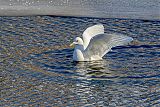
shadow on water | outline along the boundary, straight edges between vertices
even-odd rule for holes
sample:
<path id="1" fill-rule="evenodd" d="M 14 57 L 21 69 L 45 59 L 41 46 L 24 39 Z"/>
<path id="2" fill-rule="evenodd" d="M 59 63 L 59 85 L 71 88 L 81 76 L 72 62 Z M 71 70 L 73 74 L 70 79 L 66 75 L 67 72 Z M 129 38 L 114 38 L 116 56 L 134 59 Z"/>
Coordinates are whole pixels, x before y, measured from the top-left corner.
<path id="1" fill-rule="evenodd" d="M 159 56 L 160 53 L 155 51 L 156 52 L 151 51 L 155 48 L 156 49 L 160 47 L 159 45 L 140 45 L 138 46 L 134 45 L 130 45 L 128 46 L 121 46 L 113 48 L 111 52 L 110 52 L 105 55 L 103 60 L 99 61 L 81 62 L 74 62 L 72 58 L 73 51 L 74 50 L 69 48 L 63 49 L 57 49 L 40 53 L 41 54 L 35 54 L 30 56 L 33 61 L 35 62 L 32 62 L 48 72 L 53 72 L 55 73 L 67 75 L 71 77 L 76 78 L 74 77 L 81 79 L 100 79 L 98 80 L 105 79 L 103 80 L 112 79 L 118 78 L 116 79 L 131 78 L 142 78 L 149 78 L 154 76 L 158 78 L 159 74 L 155 75 L 155 74 L 150 73 L 149 69 L 152 70 L 157 70 L 158 68 L 157 69 L 158 66 L 155 67 L 149 66 L 149 63 L 153 64 L 153 59 L 152 59 L 155 54 Z M 137 67 L 138 62 L 136 61 L 141 60 L 142 60 L 145 59 L 144 61 L 141 61 L 141 65 L 140 63 Z M 143 56 L 143 50 L 146 54 L 147 53 L 146 49 L 149 55 Z M 154 64 L 157 65 L 158 63 L 159 62 L 154 60 Z M 137 50 L 142 51 L 138 53 L 137 54 Z M 147 49 L 151 49 L 151 50 L 149 50 Z M 48 57 L 43 57 L 46 56 Z"/>
<path id="2" fill-rule="evenodd" d="M 81 77 L 85 77 L 82 79 L 96 78 L 102 79 L 117 78 L 121 75 L 116 73 L 118 72 L 117 71 L 113 71 L 109 70 L 109 64 L 110 64 L 109 60 L 105 59 L 100 61 L 80 62 L 74 62 L 72 58 L 73 50 L 74 49 L 63 49 L 61 50 L 56 50 L 48 51 L 38 54 L 31 55 L 29 59 L 31 58 L 33 61 L 33 63 L 39 66 L 43 69 L 46 69 L 48 73 L 49 72 L 53 72 L 55 73 L 68 75 L 72 77 L 73 75 L 73 78 L 76 74 L 80 80 Z M 47 56 L 47 58 L 43 58 L 43 56 Z"/>

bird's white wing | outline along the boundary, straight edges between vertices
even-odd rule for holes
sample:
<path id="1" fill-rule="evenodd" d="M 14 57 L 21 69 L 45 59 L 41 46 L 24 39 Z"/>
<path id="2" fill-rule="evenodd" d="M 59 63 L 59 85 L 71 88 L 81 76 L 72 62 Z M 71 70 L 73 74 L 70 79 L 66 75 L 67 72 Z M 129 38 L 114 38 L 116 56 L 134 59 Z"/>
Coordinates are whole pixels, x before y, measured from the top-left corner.
<path id="1" fill-rule="evenodd" d="M 83 36 L 84 45 L 84 49 L 86 49 L 89 43 L 91 38 L 99 34 L 104 34 L 104 26 L 102 24 L 99 24 L 89 27 L 84 31 L 82 36 Z"/>
<path id="2" fill-rule="evenodd" d="M 110 51 L 112 47 L 120 46 L 123 45 L 127 44 L 133 40 L 133 38 L 123 35 L 119 34 L 100 34 L 95 36 L 94 36 L 91 40 L 87 48 L 85 49 L 87 50 L 84 50 L 83 54 L 85 58 L 90 58 L 92 56 L 98 56 L 102 58 L 106 53 Z"/>

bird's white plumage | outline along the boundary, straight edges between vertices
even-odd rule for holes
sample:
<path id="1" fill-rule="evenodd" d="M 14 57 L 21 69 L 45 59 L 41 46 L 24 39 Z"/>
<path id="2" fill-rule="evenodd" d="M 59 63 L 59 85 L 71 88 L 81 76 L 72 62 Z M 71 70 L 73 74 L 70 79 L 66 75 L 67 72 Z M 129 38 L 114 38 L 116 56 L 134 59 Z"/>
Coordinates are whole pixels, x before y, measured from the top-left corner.
<path id="1" fill-rule="evenodd" d="M 83 43 L 84 49 L 86 49 L 89 43 L 91 38 L 99 34 L 104 34 L 104 26 L 102 24 L 98 24 L 87 28 L 83 33 L 83 36 L 82 34 L 84 45 Z"/>
<path id="2" fill-rule="evenodd" d="M 73 60 L 76 61 L 87 61 L 98 60 L 102 60 L 102 58 L 106 53 L 110 51 L 112 47 L 114 47 L 128 44 L 130 42 L 134 39 L 133 38 L 123 35 L 119 34 L 111 33 L 113 34 L 108 34 L 104 33 L 104 26 L 100 24 L 99 25 L 95 25 L 86 29 L 83 34 L 83 41 L 80 37 L 76 37 L 76 38 L 73 43 L 74 45 L 75 43 L 75 47 L 73 55 Z"/>

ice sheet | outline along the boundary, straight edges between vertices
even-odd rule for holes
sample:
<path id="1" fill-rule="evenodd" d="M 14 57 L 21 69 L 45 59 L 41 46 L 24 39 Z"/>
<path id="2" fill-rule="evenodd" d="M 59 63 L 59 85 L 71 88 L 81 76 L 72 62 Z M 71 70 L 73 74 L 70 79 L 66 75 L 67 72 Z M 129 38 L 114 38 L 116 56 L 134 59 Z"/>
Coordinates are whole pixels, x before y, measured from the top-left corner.
<path id="1" fill-rule="evenodd" d="M 0 0 L 0 16 L 16 16 L 35 15 L 51 15 L 70 16 L 74 16 L 91 17 L 110 18 L 114 17 L 115 18 L 127 18 L 146 19 L 160 19 L 160 1 L 156 0 Z"/>

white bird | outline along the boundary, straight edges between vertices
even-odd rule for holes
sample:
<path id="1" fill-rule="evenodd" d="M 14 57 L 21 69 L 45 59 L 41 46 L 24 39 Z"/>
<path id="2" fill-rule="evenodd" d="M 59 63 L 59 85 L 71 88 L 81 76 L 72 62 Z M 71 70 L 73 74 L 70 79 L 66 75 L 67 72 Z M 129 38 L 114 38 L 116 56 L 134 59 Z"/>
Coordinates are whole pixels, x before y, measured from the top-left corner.
<path id="1" fill-rule="evenodd" d="M 83 41 L 80 37 L 76 37 L 74 41 L 70 46 L 75 45 L 74 51 L 73 54 L 73 60 L 76 61 L 89 61 L 98 60 L 102 60 L 102 58 L 106 53 L 110 51 L 112 47 L 120 46 L 123 45 L 127 44 L 133 40 L 133 39 L 134 38 L 123 35 L 114 33 L 112 34 L 108 34 L 104 33 L 104 26 L 102 24 L 98 24 L 90 27 L 85 30 L 82 36 L 83 37 Z"/>

